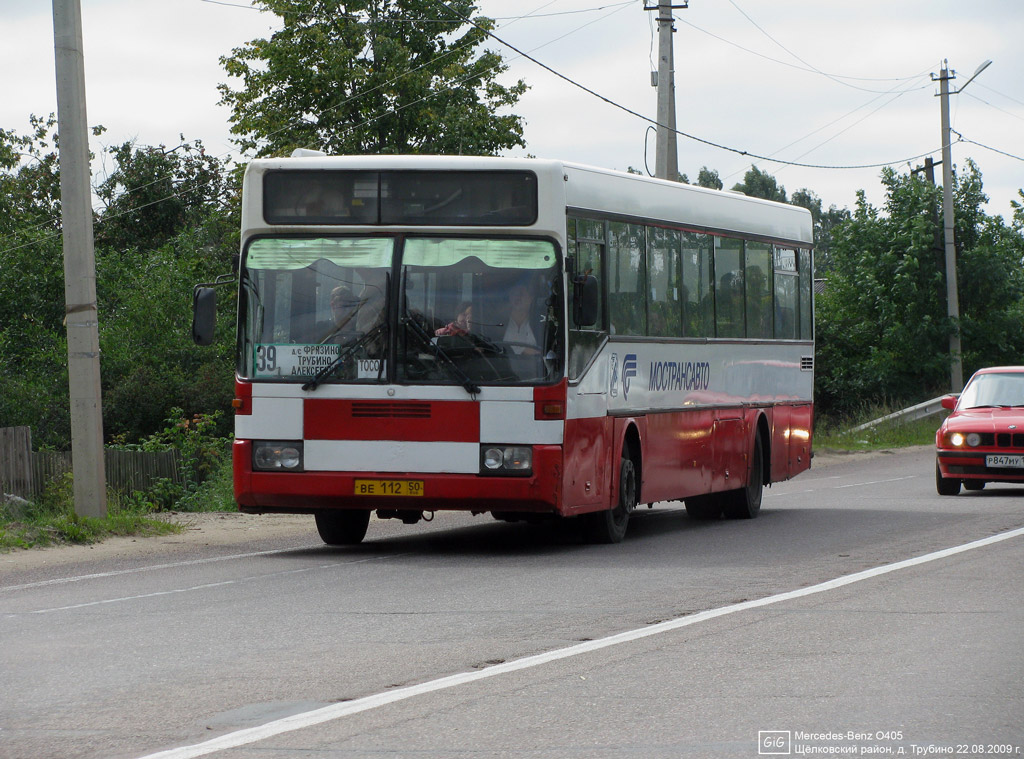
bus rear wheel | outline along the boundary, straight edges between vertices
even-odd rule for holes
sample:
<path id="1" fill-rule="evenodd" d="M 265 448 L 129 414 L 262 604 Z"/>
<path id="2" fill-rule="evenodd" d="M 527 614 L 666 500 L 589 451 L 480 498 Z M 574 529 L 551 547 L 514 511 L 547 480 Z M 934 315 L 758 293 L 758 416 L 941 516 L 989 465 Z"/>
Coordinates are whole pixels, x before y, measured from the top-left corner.
<path id="1" fill-rule="evenodd" d="M 582 516 L 585 538 L 591 543 L 614 544 L 622 541 L 626 532 L 630 514 L 637 506 L 638 490 L 636 467 L 633 461 L 624 451 L 620 464 L 619 491 L 618 502 L 614 508 L 588 514 Z"/>
<path id="2" fill-rule="evenodd" d="M 337 510 L 319 512 L 315 514 L 316 527 L 321 538 L 325 544 L 334 546 L 359 544 L 363 539 L 367 531 L 370 515 L 370 510 Z"/>
<path id="3" fill-rule="evenodd" d="M 748 482 L 744 487 L 725 493 L 723 503 L 723 512 L 726 517 L 732 519 L 751 519 L 757 516 L 760 510 L 763 492 L 764 466 L 763 445 L 759 433 L 755 438 L 751 457 L 750 470 Z"/>
<path id="4" fill-rule="evenodd" d="M 715 520 L 721 517 L 723 509 L 723 499 L 719 493 L 688 497 L 684 501 L 687 514 L 691 519 L 703 521 Z"/>

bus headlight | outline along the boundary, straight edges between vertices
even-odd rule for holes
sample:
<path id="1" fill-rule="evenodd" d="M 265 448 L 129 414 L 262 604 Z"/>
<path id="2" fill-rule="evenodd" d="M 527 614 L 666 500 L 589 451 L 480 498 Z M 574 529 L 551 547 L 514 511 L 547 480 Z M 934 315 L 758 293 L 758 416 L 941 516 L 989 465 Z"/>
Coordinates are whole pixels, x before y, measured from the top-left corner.
<path id="1" fill-rule="evenodd" d="M 301 442 L 289 441 L 282 442 L 268 441 L 254 441 L 253 446 L 253 470 L 272 471 L 287 471 L 294 472 L 303 470 L 303 448 Z"/>
<path id="2" fill-rule="evenodd" d="M 526 476 L 532 474 L 532 448 L 528 446 L 494 445 L 486 445 L 481 447 L 481 474 L 486 474 L 512 476 Z"/>

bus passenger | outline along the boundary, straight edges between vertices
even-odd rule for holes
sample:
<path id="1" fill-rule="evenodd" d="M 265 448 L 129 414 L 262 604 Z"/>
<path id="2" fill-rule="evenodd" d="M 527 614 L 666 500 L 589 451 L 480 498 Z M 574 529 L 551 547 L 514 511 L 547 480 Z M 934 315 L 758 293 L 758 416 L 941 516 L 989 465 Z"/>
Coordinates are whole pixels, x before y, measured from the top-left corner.
<path id="1" fill-rule="evenodd" d="M 455 319 L 444 327 L 438 328 L 435 332 L 435 336 L 465 336 L 470 333 L 472 320 L 472 306 L 471 302 L 465 301 L 460 304 L 456 312 Z"/>
<path id="2" fill-rule="evenodd" d="M 530 324 L 530 308 L 532 301 L 528 289 L 522 284 L 513 286 L 509 296 L 511 307 L 508 322 L 503 338 L 504 342 L 512 344 L 511 349 L 516 355 L 535 355 L 539 354 L 537 338 Z"/>

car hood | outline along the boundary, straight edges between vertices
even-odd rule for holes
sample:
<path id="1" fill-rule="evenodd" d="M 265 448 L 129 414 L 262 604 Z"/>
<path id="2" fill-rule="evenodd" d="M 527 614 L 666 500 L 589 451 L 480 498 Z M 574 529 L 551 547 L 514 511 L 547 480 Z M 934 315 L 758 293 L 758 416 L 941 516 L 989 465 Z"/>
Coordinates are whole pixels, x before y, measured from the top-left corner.
<path id="1" fill-rule="evenodd" d="M 1009 430 L 1011 425 L 1015 425 L 1018 431 L 1024 432 L 1024 407 L 1015 407 L 1011 408 L 979 408 L 960 410 L 955 412 L 948 417 L 944 425 L 947 430 L 967 430 L 977 432 L 1001 432 Z"/>

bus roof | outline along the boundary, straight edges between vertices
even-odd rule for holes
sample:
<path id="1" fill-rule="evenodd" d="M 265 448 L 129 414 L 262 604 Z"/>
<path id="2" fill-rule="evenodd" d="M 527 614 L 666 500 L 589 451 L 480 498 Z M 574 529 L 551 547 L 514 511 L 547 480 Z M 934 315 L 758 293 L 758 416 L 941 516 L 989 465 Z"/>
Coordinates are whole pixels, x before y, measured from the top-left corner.
<path id="1" fill-rule="evenodd" d="M 418 155 L 371 155 L 341 156 L 311 155 L 307 153 L 299 157 L 256 159 L 250 162 L 246 170 L 247 184 L 268 171 L 287 169 L 322 170 L 398 170 L 463 171 L 528 170 L 537 173 L 542 188 L 554 193 L 556 188 L 564 188 L 564 209 L 580 215 L 658 223 L 702 231 L 753 236 L 810 247 L 813 241 L 813 230 L 810 212 L 802 207 L 755 198 L 732 192 L 715 190 L 618 171 L 551 159 L 496 157 Z"/>

